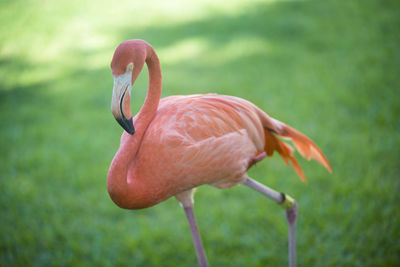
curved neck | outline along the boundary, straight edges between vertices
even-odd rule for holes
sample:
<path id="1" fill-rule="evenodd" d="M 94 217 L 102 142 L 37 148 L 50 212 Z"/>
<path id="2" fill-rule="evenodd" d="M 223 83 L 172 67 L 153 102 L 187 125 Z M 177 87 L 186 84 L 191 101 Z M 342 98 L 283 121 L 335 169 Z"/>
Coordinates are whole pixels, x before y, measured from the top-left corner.
<path id="1" fill-rule="evenodd" d="M 161 95 L 162 82 L 162 78 L 160 65 L 159 60 L 156 54 L 151 47 L 150 54 L 146 59 L 146 63 L 148 68 L 149 76 L 149 82 L 147 94 L 144 103 L 142 107 L 134 119 L 134 125 L 137 131 L 137 136 L 142 136 L 157 110 Z"/>
<path id="2" fill-rule="evenodd" d="M 124 132 L 121 138 L 121 142 L 120 147 L 112 162 L 108 173 L 107 182 L 107 186 L 110 196 L 115 203 L 122 208 L 133 209 L 137 204 L 135 201 L 135 195 L 133 190 L 137 191 L 137 188 L 133 188 L 135 184 L 128 180 L 128 170 L 134 160 L 139 149 L 142 139 L 147 128 L 154 116 L 157 110 L 161 95 L 162 82 L 161 69 L 158 57 L 150 45 L 147 50 L 146 62 L 149 74 L 149 84 L 146 98 L 142 107 L 133 120 L 133 123 L 136 130 L 135 135 L 129 135 L 128 133 Z"/>

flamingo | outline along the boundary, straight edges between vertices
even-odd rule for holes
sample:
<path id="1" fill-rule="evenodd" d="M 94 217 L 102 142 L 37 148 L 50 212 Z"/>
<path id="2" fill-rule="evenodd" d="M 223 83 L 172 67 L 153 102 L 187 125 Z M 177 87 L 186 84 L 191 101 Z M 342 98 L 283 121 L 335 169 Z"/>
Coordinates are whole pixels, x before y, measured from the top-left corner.
<path id="1" fill-rule="evenodd" d="M 314 159 L 331 172 L 331 168 L 326 158 L 319 148 L 306 136 L 293 128 L 269 116 L 255 105 L 241 98 L 215 94 L 171 96 L 161 99 L 162 77 L 159 59 L 151 45 L 142 40 L 129 40 L 122 43 L 116 48 L 111 63 L 111 68 L 114 81 L 111 109 L 113 115 L 124 130 L 120 142 L 120 146 L 110 165 L 107 178 L 108 193 L 115 204 L 124 209 L 139 209 L 151 207 L 173 196 L 177 199 L 184 210 L 191 232 L 199 266 L 209 266 L 193 211 L 193 198 L 195 190 L 200 185 L 207 184 L 217 188 L 228 188 L 238 184 L 247 186 L 270 198 L 285 209 L 289 230 L 289 266 L 295 266 L 296 255 L 295 242 L 295 225 L 297 218 L 297 202 L 287 194 L 277 192 L 247 176 L 246 171 L 256 163 L 277 151 L 287 165 L 291 163 L 301 180 L 306 181 L 303 171 L 293 155 L 292 147 L 280 139 L 290 140 L 301 155 L 309 160 Z M 149 82 L 147 94 L 143 106 L 133 119 L 131 112 L 131 89 L 146 62 L 149 74 Z"/>

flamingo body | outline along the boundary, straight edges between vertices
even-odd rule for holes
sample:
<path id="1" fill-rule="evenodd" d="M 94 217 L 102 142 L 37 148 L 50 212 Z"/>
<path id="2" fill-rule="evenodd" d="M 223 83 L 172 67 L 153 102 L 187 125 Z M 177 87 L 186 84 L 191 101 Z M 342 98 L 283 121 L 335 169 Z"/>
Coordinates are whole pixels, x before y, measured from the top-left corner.
<path id="1" fill-rule="evenodd" d="M 177 194 L 203 184 L 209 184 L 221 188 L 233 186 L 243 179 L 250 162 L 257 154 L 263 152 L 264 144 L 263 127 L 255 111 L 255 107 L 248 102 L 238 98 L 215 95 L 194 95 L 192 96 L 175 96 L 162 99 L 156 114 L 147 128 L 142 140 L 141 145 L 135 160 L 131 163 L 128 173 L 128 178 L 140 192 L 140 196 L 136 201 L 141 202 L 142 207 L 151 206 Z M 131 135 L 127 133 L 122 136 L 121 147 Z"/>
<path id="2" fill-rule="evenodd" d="M 161 99 L 157 111 L 145 131 L 138 151 L 134 160 L 130 163 L 127 178 L 132 187 L 136 189 L 131 195 L 135 195 L 135 209 L 150 207 L 170 197 L 204 184 L 208 184 L 220 188 L 224 188 L 234 186 L 245 179 L 247 170 L 258 157 L 267 151 L 271 156 L 277 140 L 270 140 L 272 135 L 266 135 L 265 127 L 272 129 L 280 129 L 288 126 L 270 117 L 253 104 L 243 99 L 237 97 L 213 94 L 205 95 L 172 96 Z M 133 137 L 124 131 L 121 140 L 121 150 L 129 144 L 128 140 Z M 132 120 L 135 124 L 136 117 Z M 270 132 L 274 130 L 266 130 Z"/>

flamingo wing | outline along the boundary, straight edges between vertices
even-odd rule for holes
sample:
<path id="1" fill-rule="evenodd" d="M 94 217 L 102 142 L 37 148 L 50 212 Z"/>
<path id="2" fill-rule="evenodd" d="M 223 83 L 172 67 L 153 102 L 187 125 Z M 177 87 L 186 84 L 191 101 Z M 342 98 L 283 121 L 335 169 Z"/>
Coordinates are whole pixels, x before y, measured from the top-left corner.
<path id="1" fill-rule="evenodd" d="M 263 151 L 264 147 L 264 134 L 261 122 L 257 115 L 256 111 L 238 98 L 209 94 L 207 95 L 175 96 L 162 99 L 157 112 L 147 129 L 142 141 L 134 166 L 135 174 L 143 179 L 151 179 L 156 187 L 156 183 L 161 183 L 166 190 L 186 190 L 202 184 L 209 184 L 219 187 L 227 187 L 235 185 L 242 180 L 253 156 Z"/>

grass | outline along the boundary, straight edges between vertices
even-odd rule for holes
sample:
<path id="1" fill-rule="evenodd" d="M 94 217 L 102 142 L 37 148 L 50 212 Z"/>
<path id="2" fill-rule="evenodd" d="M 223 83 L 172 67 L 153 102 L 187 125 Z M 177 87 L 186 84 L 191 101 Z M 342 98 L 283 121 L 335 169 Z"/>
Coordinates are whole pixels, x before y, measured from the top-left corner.
<path id="1" fill-rule="evenodd" d="M 140 38 L 149 41 L 159 54 L 164 74 L 163 95 L 215 92 L 243 97 L 253 102 L 270 114 L 311 136 L 325 153 L 333 166 L 332 176 L 314 162 L 300 161 L 309 180 L 309 185 L 301 183 L 293 172 L 277 157 L 265 160 L 250 171 L 251 176 L 276 189 L 293 195 L 301 205 L 298 225 L 298 266 L 398 266 L 400 261 L 399 169 L 400 163 L 400 108 L 398 95 L 400 87 L 399 6 L 397 1 L 360 0 L 348 1 L 280 1 L 230 2 L 202 0 L 190 4 L 185 1 L 117 1 L 16 1 L 2 1 L 0 12 L 0 266 L 197 266 L 185 215 L 173 198 L 149 209 L 136 211 L 121 210 L 112 203 L 106 191 L 106 175 L 109 164 L 118 146 L 121 129 L 110 113 L 112 80 L 109 64 L 114 48 L 125 39 Z M 211 266 L 283 266 L 287 263 L 286 223 L 281 209 L 258 194 L 240 186 L 227 190 L 201 186 L 196 195 L 196 214 Z M 142 74 L 134 89 L 134 112 L 140 109 L 148 79 Z"/>

